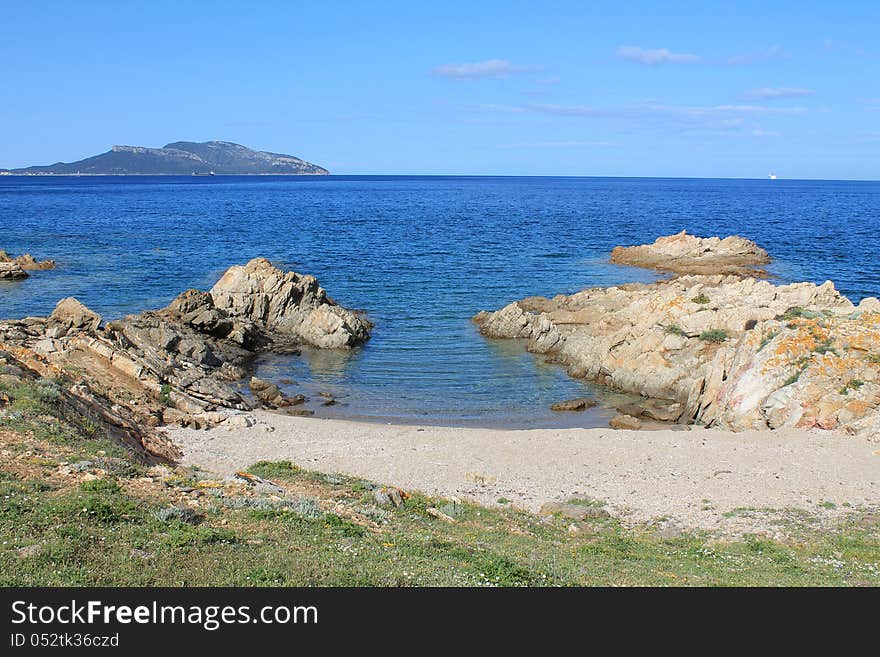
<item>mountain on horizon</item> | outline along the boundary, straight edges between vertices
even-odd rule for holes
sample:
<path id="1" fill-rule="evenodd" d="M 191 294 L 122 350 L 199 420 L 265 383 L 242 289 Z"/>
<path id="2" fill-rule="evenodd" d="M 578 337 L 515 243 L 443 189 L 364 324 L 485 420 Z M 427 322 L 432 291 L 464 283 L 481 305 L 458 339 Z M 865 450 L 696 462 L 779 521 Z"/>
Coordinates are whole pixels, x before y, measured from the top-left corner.
<path id="1" fill-rule="evenodd" d="M 319 166 L 290 155 L 254 150 L 238 144 L 223 141 L 195 142 L 180 141 L 167 144 L 162 148 L 116 145 L 110 151 L 72 163 L 59 162 L 51 165 L 2 170 L 9 174 L 58 175 L 88 174 L 93 175 L 165 175 L 216 174 L 275 174 L 298 175 L 328 175 L 329 171 Z"/>

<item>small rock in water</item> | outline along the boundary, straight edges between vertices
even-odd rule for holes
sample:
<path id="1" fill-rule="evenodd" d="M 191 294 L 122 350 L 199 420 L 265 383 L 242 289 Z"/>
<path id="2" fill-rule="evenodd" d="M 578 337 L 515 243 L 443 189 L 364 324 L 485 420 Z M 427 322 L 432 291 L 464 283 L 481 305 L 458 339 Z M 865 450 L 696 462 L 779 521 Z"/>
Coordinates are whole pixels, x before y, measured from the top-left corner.
<path id="1" fill-rule="evenodd" d="M 596 402 L 591 399 L 583 397 L 556 403 L 551 405 L 551 410 L 556 411 L 580 411 L 595 406 Z"/>

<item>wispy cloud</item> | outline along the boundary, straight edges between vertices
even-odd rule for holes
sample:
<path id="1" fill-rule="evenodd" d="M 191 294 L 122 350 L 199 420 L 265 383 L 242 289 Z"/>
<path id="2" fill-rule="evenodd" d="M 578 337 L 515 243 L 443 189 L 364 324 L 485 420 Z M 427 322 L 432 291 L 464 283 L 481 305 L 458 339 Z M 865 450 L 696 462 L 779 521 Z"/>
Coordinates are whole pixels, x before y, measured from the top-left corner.
<path id="1" fill-rule="evenodd" d="M 694 54 L 678 53 L 672 52 L 665 48 L 654 49 L 650 49 L 634 46 L 622 46 L 617 49 L 616 53 L 617 57 L 647 65 L 653 65 L 669 63 L 691 63 L 700 61 L 700 57 Z"/>
<path id="2" fill-rule="evenodd" d="M 762 105 L 742 104 L 703 106 L 683 106 L 651 104 L 616 107 L 598 107 L 582 105 L 560 105 L 532 103 L 524 107 L 530 111 L 573 117 L 616 118 L 633 118 L 676 117 L 696 119 L 708 117 L 718 117 L 720 121 L 744 115 L 771 114 L 794 114 L 806 111 L 803 107 L 771 107 Z"/>
<path id="3" fill-rule="evenodd" d="M 767 87 L 750 90 L 740 96 L 740 100 L 752 101 L 786 99 L 798 97 L 811 96 L 815 94 L 814 90 L 806 88 L 792 87 L 784 87 L 772 88 Z"/>
<path id="4" fill-rule="evenodd" d="M 779 45 L 773 45 L 754 52 L 736 55 L 732 56 L 727 59 L 727 63 L 734 65 L 755 63 L 774 60 L 781 60 L 790 59 L 790 55 Z"/>
<path id="5" fill-rule="evenodd" d="M 468 80 L 492 78 L 505 78 L 512 74 L 526 70 L 530 67 L 518 66 L 507 60 L 501 59 L 491 59 L 479 62 L 455 64 L 447 64 L 435 67 L 431 72 L 435 75 L 457 80 Z"/>
<path id="6" fill-rule="evenodd" d="M 502 149 L 558 149 L 588 147 L 605 147 L 613 145 L 609 142 L 596 140 L 563 140 L 559 141 L 548 141 L 526 142 L 499 145 L 497 148 Z"/>
<path id="7" fill-rule="evenodd" d="M 864 57 L 869 54 L 867 50 L 861 47 L 850 45 L 852 44 L 837 41 L 826 37 L 823 42 L 823 46 L 826 51 L 837 51 L 860 57 Z"/>
<path id="8" fill-rule="evenodd" d="M 758 128 L 751 130 L 751 135 L 757 137 L 780 137 L 782 133 L 775 131 L 769 131 Z"/>

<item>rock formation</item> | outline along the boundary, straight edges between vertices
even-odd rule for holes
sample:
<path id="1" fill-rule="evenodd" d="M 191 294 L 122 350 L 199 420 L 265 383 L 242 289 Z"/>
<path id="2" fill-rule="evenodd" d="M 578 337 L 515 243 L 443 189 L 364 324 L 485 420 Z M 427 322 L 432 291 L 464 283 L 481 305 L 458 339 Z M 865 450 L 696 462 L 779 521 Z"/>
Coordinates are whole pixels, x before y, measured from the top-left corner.
<path id="1" fill-rule="evenodd" d="M 866 297 L 857 307 L 836 291 L 832 283 L 777 285 L 751 278 L 683 275 L 669 281 L 590 289 L 568 296 L 526 298 L 491 313 L 481 312 L 473 319 L 488 337 L 529 339 L 528 350 L 547 355 L 567 367 L 570 376 L 587 378 L 646 399 L 639 409 L 623 409 L 626 414 L 639 413 L 653 419 L 717 426 L 737 430 L 790 426 L 836 428 L 871 434 L 880 431 L 880 300 Z"/>
<path id="2" fill-rule="evenodd" d="M 28 277 L 28 275 L 18 263 L 13 261 L 4 261 L 0 260 L 0 280 L 20 280 Z"/>
<path id="3" fill-rule="evenodd" d="M 173 422 L 202 428 L 226 421 L 230 411 L 250 410 L 254 402 L 243 395 L 237 382 L 247 375 L 256 352 L 268 350 L 292 351 L 300 342 L 325 347 L 347 348 L 368 339 L 370 325 L 364 318 L 332 302 L 313 277 L 282 272 L 261 258 L 243 267 L 232 267 L 210 293 L 196 290 L 185 291 L 162 310 L 144 312 L 104 324 L 101 317 L 72 298 L 62 299 L 49 317 L 0 322 L 0 347 L 23 367 L 45 378 L 65 377 L 83 405 L 112 410 L 113 416 L 130 424 L 154 426 Z M 287 398 L 273 385 L 255 379 L 250 382 L 257 401 L 272 407 L 292 406 L 305 401 L 300 397 Z M 155 454 L 165 454 L 160 437 L 139 438 L 146 449 Z"/>
<path id="4" fill-rule="evenodd" d="M 738 236 L 701 238 L 682 232 L 675 235 L 660 237 L 652 244 L 627 247 L 617 246 L 611 252 L 611 262 L 624 264 L 680 274 L 724 274 L 742 276 L 766 276 L 766 272 L 754 267 L 771 262 L 768 253 L 754 242 Z"/>
<path id="5" fill-rule="evenodd" d="M 256 258 L 244 266 L 231 266 L 210 291 L 215 306 L 234 317 L 247 319 L 260 324 L 271 333 L 293 337 L 307 344 L 322 348 L 347 348 L 366 340 L 371 326 L 363 317 L 336 304 L 319 285 L 315 277 L 289 272 L 285 273 L 273 267 L 268 260 Z"/>
<path id="6" fill-rule="evenodd" d="M 27 253 L 14 258 L 8 255 L 6 251 L 0 249 L 0 280 L 20 280 L 28 277 L 28 271 L 43 270 L 47 270 L 54 269 L 56 265 L 53 260 L 37 261 L 32 255 Z"/>

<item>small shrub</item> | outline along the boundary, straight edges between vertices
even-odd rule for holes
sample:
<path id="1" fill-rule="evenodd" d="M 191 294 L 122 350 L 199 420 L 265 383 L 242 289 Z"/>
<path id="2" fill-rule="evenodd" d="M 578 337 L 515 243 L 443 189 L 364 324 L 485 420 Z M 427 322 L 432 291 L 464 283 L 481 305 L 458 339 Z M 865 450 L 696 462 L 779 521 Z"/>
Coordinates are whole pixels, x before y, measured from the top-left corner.
<path id="1" fill-rule="evenodd" d="M 455 502 L 448 502 L 437 507 L 437 510 L 450 517 L 455 519 L 460 517 L 463 513 L 465 509 L 462 505 Z"/>
<path id="2" fill-rule="evenodd" d="M 796 383 L 799 379 L 804 370 L 805 369 L 799 369 L 787 379 L 785 381 L 782 387 L 784 387 Z"/>
<path id="3" fill-rule="evenodd" d="M 268 518 L 276 517 L 288 513 L 307 519 L 316 519 L 323 516 L 316 500 L 311 498 L 303 498 L 296 500 L 276 500 L 260 497 L 238 497 L 234 498 L 225 498 L 221 501 L 225 507 L 233 509 L 248 509 L 252 511 L 253 517 Z"/>
<path id="4" fill-rule="evenodd" d="M 790 320 L 799 318 L 808 319 L 815 319 L 823 316 L 819 313 L 807 310 L 801 307 L 791 307 L 785 311 L 782 315 L 777 317 L 777 319 Z"/>
<path id="5" fill-rule="evenodd" d="M 691 299 L 693 303 L 704 305 L 710 303 L 710 299 L 704 293 L 700 293 L 700 294 L 696 296 Z"/>
<path id="6" fill-rule="evenodd" d="M 860 388 L 864 385 L 863 381 L 856 379 L 851 379 L 841 388 L 839 392 L 843 395 L 847 395 L 850 390 L 856 390 Z"/>
<path id="7" fill-rule="evenodd" d="M 686 335 L 683 329 L 677 325 L 671 324 L 673 325 L 667 325 L 664 329 L 665 333 L 672 335 L 682 336 Z"/>
<path id="8" fill-rule="evenodd" d="M 174 407 L 174 402 L 170 399 L 171 387 L 168 383 L 162 385 L 160 391 L 159 400 L 162 404 L 169 407 Z"/>
<path id="9" fill-rule="evenodd" d="M 193 525 L 200 523 L 205 518 L 189 507 L 167 507 L 156 512 L 156 518 L 162 522 L 178 522 Z"/>
<path id="10" fill-rule="evenodd" d="M 202 526 L 197 527 L 181 523 L 163 533 L 162 540 L 165 544 L 171 547 L 179 547 L 219 543 L 232 543 L 236 542 L 236 536 L 231 530 Z"/>
<path id="11" fill-rule="evenodd" d="M 713 329 L 704 331 L 698 336 L 701 340 L 712 343 L 721 343 L 727 340 L 728 338 L 726 331 L 719 329 Z"/>
<path id="12" fill-rule="evenodd" d="M 328 513 L 325 518 L 325 522 L 326 526 L 349 537 L 362 537 L 364 533 L 364 528 L 352 522 L 333 513 Z"/>
<path id="13" fill-rule="evenodd" d="M 876 364 L 880 364 L 880 354 L 877 354 L 873 353 L 868 355 L 866 359 L 869 363 Z"/>
<path id="14" fill-rule="evenodd" d="M 814 351 L 819 354 L 823 355 L 827 353 L 832 353 L 839 356 L 838 352 L 832 347 L 833 339 L 828 338 L 818 343 Z"/>
<path id="15" fill-rule="evenodd" d="M 82 482 L 79 487 L 83 492 L 104 493 L 117 493 L 120 489 L 119 485 L 115 480 L 98 478 L 88 481 Z"/>
<path id="16" fill-rule="evenodd" d="M 760 352 L 764 348 L 778 335 L 779 331 L 771 331 L 764 335 L 762 339 L 759 347 L 757 351 Z"/>

